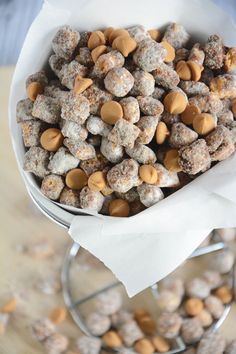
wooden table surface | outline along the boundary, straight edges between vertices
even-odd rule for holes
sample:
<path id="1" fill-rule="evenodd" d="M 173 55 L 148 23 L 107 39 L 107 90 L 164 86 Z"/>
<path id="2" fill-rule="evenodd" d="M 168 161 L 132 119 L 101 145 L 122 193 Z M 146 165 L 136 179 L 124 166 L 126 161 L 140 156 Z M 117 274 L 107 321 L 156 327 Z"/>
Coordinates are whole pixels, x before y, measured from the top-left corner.
<path id="1" fill-rule="evenodd" d="M 54 295 L 47 295 L 40 292 L 36 287 L 42 280 L 59 274 L 63 257 L 70 242 L 67 232 L 50 221 L 35 208 L 28 196 L 18 171 L 11 144 L 8 128 L 7 105 L 10 82 L 13 72 L 13 67 L 0 67 L 0 129 L 1 133 L 0 146 L 0 159 L 1 163 L 0 186 L 1 203 L 0 204 L 1 226 L 0 261 L 0 306 L 13 294 L 17 296 L 18 302 L 16 311 L 11 318 L 5 334 L 0 337 L 0 354 L 40 354 L 45 353 L 44 348 L 33 339 L 30 333 L 30 325 L 34 319 L 45 317 L 55 306 L 63 305 L 63 300 L 60 292 Z M 45 259 L 37 259 L 23 252 L 21 247 L 45 240 L 51 243 L 55 254 Z M 236 307 L 235 305 L 222 328 L 223 332 L 230 338 L 236 337 L 235 327 L 236 323 Z M 82 277 L 75 273 L 76 284 L 82 291 L 85 281 L 90 282 L 91 288 L 103 280 L 92 272 L 88 272 Z M 78 337 L 80 333 L 79 329 L 74 325 L 73 320 L 69 318 L 58 328 L 62 333 L 67 334 L 72 341 Z M 82 265 L 76 270 L 82 272 Z"/>

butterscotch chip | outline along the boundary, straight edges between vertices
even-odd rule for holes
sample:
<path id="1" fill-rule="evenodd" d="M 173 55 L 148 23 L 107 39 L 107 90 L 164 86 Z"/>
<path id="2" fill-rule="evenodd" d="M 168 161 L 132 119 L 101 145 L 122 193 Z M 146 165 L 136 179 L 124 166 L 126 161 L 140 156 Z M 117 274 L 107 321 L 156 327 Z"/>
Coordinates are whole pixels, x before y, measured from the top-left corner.
<path id="1" fill-rule="evenodd" d="M 117 38 L 119 36 L 130 36 L 128 31 L 124 29 L 114 29 L 110 34 L 109 38 L 109 42 L 112 43 L 116 37 Z"/>
<path id="2" fill-rule="evenodd" d="M 58 307 L 56 308 L 50 313 L 49 318 L 52 322 L 52 323 L 56 324 L 60 324 L 61 323 L 65 320 L 67 313 L 66 309 L 63 307 Z"/>
<path id="3" fill-rule="evenodd" d="M 231 302 L 233 298 L 233 293 L 231 288 L 227 286 L 222 286 L 216 290 L 214 294 L 221 300 L 223 304 L 227 304 Z"/>
<path id="4" fill-rule="evenodd" d="M 179 159 L 178 150 L 174 149 L 172 149 L 168 151 L 167 152 L 164 159 L 164 165 L 169 171 L 174 172 L 180 172 L 182 170 L 180 166 L 178 161 Z"/>
<path id="5" fill-rule="evenodd" d="M 135 343 L 134 348 L 137 353 L 144 354 L 150 354 L 154 353 L 155 350 L 153 345 L 152 342 L 148 339 L 142 338 L 144 339 L 141 339 Z"/>
<path id="6" fill-rule="evenodd" d="M 74 93 L 77 94 L 81 94 L 83 92 L 94 83 L 93 82 L 90 78 L 82 78 L 82 77 L 78 75 L 75 79 L 74 88 Z"/>
<path id="7" fill-rule="evenodd" d="M 139 169 L 139 175 L 141 179 L 145 182 L 149 184 L 155 184 L 157 181 L 157 171 L 153 166 L 149 165 L 142 165 Z"/>
<path id="8" fill-rule="evenodd" d="M 157 144 L 163 144 L 168 136 L 169 136 L 170 133 L 168 129 L 166 124 L 165 123 L 161 121 L 157 126 L 156 133 L 156 140 Z"/>
<path id="9" fill-rule="evenodd" d="M 231 108 L 235 118 L 236 116 L 236 99 L 232 100 L 232 107 Z"/>
<path id="10" fill-rule="evenodd" d="M 122 345 L 122 341 L 119 335 L 114 331 L 110 331 L 106 333 L 105 333 L 102 338 L 105 345 L 111 348 L 116 348 L 121 346 Z"/>
<path id="11" fill-rule="evenodd" d="M 184 307 L 187 314 L 191 316 L 195 316 L 199 314 L 203 309 L 204 306 L 202 300 L 201 300 L 197 298 L 189 298 L 185 303 Z"/>
<path id="12" fill-rule="evenodd" d="M 230 48 L 225 57 L 225 61 L 224 66 L 225 71 L 229 72 L 233 71 L 233 74 L 236 68 L 236 48 Z"/>
<path id="13" fill-rule="evenodd" d="M 126 35 L 122 35 L 115 38 L 112 44 L 113 49 L 116 49 L 121 52 L 121 53 L 124 57 L 128 57 L 128 55 L 136 49 L 137 45 L 136 41 L 132 38 Z"/>
<path id="14" fill-rule="evenodd" d="M 136 309 L 134 312 L 134 319 L 137 321 L 143 317 L 148 316 L 150 316 L 148 312 L 149 311 L 145 311 L 147 310 L 140 308 L 142 309 Z"/>
<path id="15" fill-rule="evenodd" d="M 29 98 L 31 101 L 35 101 L 38 95 L 43 93 L 44 89 L 43 85 L 39 82 L 31 82 L 27 87 L 27 94 Z"/>
<path id="16" fill-rule="evenodd" d="M 159 43 L 166 49 L 167 53 L 166 57 L 164 58 L 164 62 L 168 63 L 172 62 L 175 58 L 175 51 L 174 47 L 172 47 L 167 41 L 163 41 Z"/>
<path id="17" fill-rule="evenodd" d="M 190 68 L 185 61 L 181 60 L 177 63 L 176 67 L 176 71 L 179 76 L 181 80 L 191 80 L 191 76 L 192 76 Z"/>
<path id="18" fill-rule="evenodd" d="M 161 32 L 159 30 L 155 29 L 150 29 L 152 30 L 148 30 L 148 32 L 152 39 L 156 41 L 159 41 L 161 37 Z"/>
<path id="19" fill-rule="evenodd" d="M 182 93 L 177 91 L 174 91 L 169 93 L 165 96 L 164 101 L 165 110 L 170 113 L 173 114 L 179 114 L 183 112 L 186 108 L 188 102 L 187 101 L 186 97 Z"/>
<path id="20" fill-rule="evenodd" d="M 43 132 L 40 138 L 40 142 L 42 147 L 46 150 L 48 151 L 55 152 L 62 146 L 64 137 L 63 136 L 60 130 L 56 128 L 49 128 Z"/>
<path id="21" fill-rule="evenodd" d="M 12 298 L 6 302 L 0 309 L 0 313 L 10 313 L 14 312 L 16 308 L 17 302 L 16 298 Z"/>
<path id="22" fill-rule="evenodd" d="M 194 118 L 201 113 L 199 107 L 193 104 L 190 105 L 187 105 L 187 106 L 183 113 L 182 111 L 181 118 L 182 122 L 186 124 L 187 125 L 192 125 Z"/>
<path id="23" fill-rule="evenodd" d="M 88 186 L 90 189 L 91 190 L 95 192 L 99 192 L 103 190 L 104 189 L 106 185 L 106 181 L 105 178 L 104 173 L 100 171 L 97 171 L 90 175 L 90 176 L 88 180 Z"/>
<path id="24" fill-rule="evenodd" d="M 170 349 L 170 345 L 166 339 L 160 336 L 156 336 L 152 338 L 152 342 L 157 352 L 164 353 L 169 351 Z"/>
<path id="25" fill-rule="evenodd" d="M 105 103 L 104 103 L 102 107 L 101 108 L 101 113 L 100 111 L 101 117 L 102 119 L 105 123 L 114 125 L 119 119 L 123 117 L 123 111 L 122 107 L 118 102 L 114 101 L 109 101 Z"/>
<path id="26" fill-rule="evenodd" d="M 114 199 L 116 200 L 112 200 L 109 205 L 109 215 L 115 217 L 128 217 L 130 212 L 130 208 L 128 203 L 126 200 L 120 199 Z"/>
<path id="27" fill-rule="evenodd" d="M 190 69 L 191 73 L 191 80 L 194 81 L 199 81 L 201 77 L 201 74 L 203 70 L 203 67 L 199 65 L 199 64 L 194 61 L 187 61 L 187 64 Z"/>
<path id="28" fill-rule="evenodd" d="M 216 126 L 215 121 L 212 115 L 207 113 L 203 113 L 196 115 L 194 119 L 193 120 L 193 127 L 196 132 L 201 135 L 206 135 L 212 131 L 215 127 Z"/>
<path id="29" fill-rule="evenodd" d="M 80 190 L 87 185 L 88 181 L 88 178 L 86 174 L 82 169 L 77 168 L 70 170 L 66 175 L 65 182 L 67 186 L 68 187 L 75 190 Z"/>
<path id="30" fill-rule="evenodd" d="M 114 28 L 113 27 L 109 27 L 105 29 L 104 32 L 103 31 L 106 41 L 110 40 L 109 39 L 110 34 L 114 31 Z"/>
<path id="31" fill-rule="evenodd" d="M 147 315 L 146 316 L 142 316 L 138 321 L 138 324 L 141 329 L 145 334 L 149 335 L 153 335 L 155 333 L 156 329 L 156 325 L 155 321 L 150 317 L 152 316 Z"/>
<path id="32" fill-rule="evenodd" d="M 106 40 L 104 34 L 100 31 L 95 31 L 94 33 L 93 31 L 89 38 L 88 43 L 88 47 L 91 51 L 92 50 L 97 47 L 106 43 Z"/>
<path id="33" fill-rule="evenodd" d="M 92 50 L 91 55 L 92 58 L 94 63 L 95 63 L 100 56 L 106 52 L 107 48 L 105 45 L 101 45 L 97 47 Z"/>

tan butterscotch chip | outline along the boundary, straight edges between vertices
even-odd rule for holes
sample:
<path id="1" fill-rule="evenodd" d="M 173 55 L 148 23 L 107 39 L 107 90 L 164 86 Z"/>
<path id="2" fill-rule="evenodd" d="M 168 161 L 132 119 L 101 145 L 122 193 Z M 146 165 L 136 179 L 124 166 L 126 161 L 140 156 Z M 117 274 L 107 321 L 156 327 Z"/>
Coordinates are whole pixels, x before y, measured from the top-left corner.
<path id="1" fill-rule="evenodd" d="M 92 50 L 97 47 L 106 43 L 106 40 L 104 34 L 100 31 L 95 31 L 94 33 L 93 31 L 89 38 L 88 43 L 88 47 L 91 51 Z"/>
<path id="2" fill-rule="evenodd" d="M 166 339 L 160 336 L 156 336 L 152 338 L 152 342 L 157 352 L 161 353 L 165 353 L 169 351 L 171 347 L 170 345 Z"/>
<path id="3" fill-rule="evenodd" d="M 107 196 L 113 193 L 115 191 L 112 189 L 107 185 L 101 190 L 101 193 L 105 196 Z"/>
<path id="4" fill-rule="evenodd" d="M 82 78 L 82 77 L 78 75 L 75 79 L 74 86 L 74 93 L 76 94 L 80 94 L 86 90 L 89 87 L 93 84 L 93 81 L 89 78 Z"/>
<path id="5" fill-rule="evenodd" d="M 86 174 L 82 169 L 77 168 L 70 170 L 66 175 L 65 182 L 67 186 L 68 187 L 75 190 L 80 190 L 87 185 L 88 181 L 88 178 Z"/>
<path id="6" fill-rule="evenodd" d="M 42 147 L 46 150 L 51 152 L 55 152 L 56 151 L 62 146 L 64 137 L 63 136 L 60 130 L 56 128 L 49 128 L 43 132 L 40 138 L 40 142 Z"/>
<path id="7" fill-rule="evenodd" d="M 231 107 L 234 117 L 236 117 L 236 99 L 235 99 L 233 100 L 232 101 L 232 106 Z"/>
<path id="8" fill-rule="evenodd" d="M 179 114 L 185 111 L 188 102 L 186 98 L 185 95 L 180 92 L 176 91 L 175 91 L 168 93 L 165 97 L 163 102 L 166 111 L 171 114 Z"/>
<path id="9" fill-rule="evenodd" d="M 43 85 L 41 83 L 37 82 L 32 82 L 28 85 L 27 90 L 27 94 L 30 100 L 35 101 L 38 95 L 43 93 L 44 89 Z"/>
<path id="10" fill-rule="evenodd" d="M 161 39 L 161 32 L 159 30 L 155 29 L 150 29 L 152 30 L 148 30 L 149 35 L 150 35 L 153 40 L 158 41 Z"/>
<path id="11" fill-rule="evenodd" d="M 216 125 L 214 117 L 210 114 L 206 113 L 203 113 L 196 115 L 194 119 L 193 120 L 193 128 L 198 134 L 202 135 L 206 135 L 212 131 L 215 127 Z"/>
<path id="12" fill-rule="evenodd" d="M 225 71 L 229 72 L 235 69 L 236 69 L 236 48 L 234 47 L 235 48 L 230 48 L 225 57 L 224 67 Z"/>
<path id="13" fill-rule="evenodd" d="M 199 64 L 194 61 L 187 61 L 187 64 L 190 69 L 191 73 L 191 80 L 194 81 L 199 81 L 201 77 L 201 74 L 203 70 L 203 67 L 199 65 Z"/>
<path id="14" fill-rule="evenodd" d="M 168 136 L 169 136 L 170 133 L 168 129 L 166 124 L 162 121 L 158 123 L 156 131 L 156 140 L 157 144 L 163 144 Z"/>
<path id="15" fill-rule="evenodd" d="M 109 215 L 115 217 L 128 217 L 130 212 L 130 208 L 129 204 L 126 200 L 120 199 L 114 199 L 116 200 L 112 200 L 109 205 Z"/>
<path id="16" fill-rule="evenodd" d="M 231 302 L 233 298 L 233 293 L 231 288 L 227 286 L 223 286 L 219 288 L 214 292 L 215 296 L 216 296 L 221 300 L 223 304 L 227 304 Z"/>
<path id="17" fill-rule="evenodd" d="M 184 307 L 187 314 L 191 316 L 195 316 L 199 314 L 203 309 L 204 305 L 202 301 L 203 300 L 201 300 L 197 298 L 189 298 L 185 303 Z"/>
<path id="18" fill-rule="evenodd" d="M 160 41 L 160 45 L 166 49 L 167 53 L 166 57 L 164 58 L 164 62 L 168 63 L 172 62 L 175 58 L 175 51 L 174 47 L 173 47 L 166 41 L 162 41 L 161 43 Z"/>
<path id="19" fill-rule="evenodd" d="M 105 103 L 104 103 L 102 107 L 101 108 L 101 112 L 100 112 L 102 120 L 106 123 L 109 124 L 114 125 L 119 119 L 123 117 L 123 111 L 122 107 L 118 102 L 114 101 L 109 101 Z"/>
<path id="20" fill-rule="evenodd" d="M 109 41 L 109 37 L 112 32 L 113 32 L 114 28 L 113 27 L 109 27 L 105 29 L 104 32 L 103 31 L 106 41 Z"/>
<path id="21" fill-rule="evenodd" d="M 115 29 L 110 33 L 109 37 L 109 41 L 111 44 L 114 40 L 116 38 L 120 36 L 130 36 L 128 31 L 124 29 Z"/>
<path id="22" fill-rule="evenodd" d="M 174 172 L 180 172 L 182 170 L 180 166 L 178 161 L 179 159 L 178 150 L 174 149 L 170 149 L 166 154 L 164 160 L 164 165 L 169 171 Z"/>
<path id="23" fill-rule="evenodd" d="M 138 320 L 145 316 L 150 316 L 149 312 L 147 310 L 140 308 L 141 309 L 136 309 L 134 312 L 134 318 L 136 321 L 140 321 Z"/>
<path id="24" fill-rule="evenodd" d="M 59 324 L 63 322 L 65 320 L 67 313 L 66 309 L 63 307 L 55 307 L 57 308 L 53 309 L 49 316 L 49 319 L 55 324 Z"/>
<path id="25" fill-rule="evenodd" d="M 6 302 L 1 308 L 0 306 L 0 313 L 12 313 L 16 310 L 17 302 L 16 298 L 12 298 Z"/>
<path id="26" fill-rule="evenodd" d="M 176 67 L 176 71 L 179 76 L 181 80 L 191 80 L 191 76 L 192 76 L 190 68 L 185 61 L 181 60 L 177 63 Z"/>
<path id="27" fill-rule="evenodd" d="M 153 320 L 151 316 L 147 315 L 146 316 L 142 316 L 138 321 L 138 324 L 142 331 L 147 335 L 153 335 L 155 333 L 156 329 L 156 324 L 154 320 Z"/>
<path id="28" fill-rule="evenodd" d="M 90 189 L 91 190 L 95 192 L 99 192 L 103 190 L 105 188 L 106 184 L 105 176 L 103 172 L 101 171 L 97 171 L 90 175 L 90 176 L 88 180 L 88 186 Z"/>
<path id="29" fill-rule="evenodd" d="M 117 348 L 121 346 L 122 345 L 122 341 L 117 332 L 113 331 L 109 331 L 103 335 L 102 339 L 105 345 L 111 348 Z"/>
<path id="30" fill-rule="evenodd" d="M 91 55 L 94 62 L 95 63 L 100 56 L 106 52 L 107 48 L 105 45 L 101 45 L 97 47 L 92 50 Z"/>
<path id="31" fill-rule="evenodd" d="M 149 165 L 141 165 L 139 169 L 139 175 L 141 179 L 145 182 L 149 184 L 155 184 L 157 181 L 157 171 L 153 166 Z"/>
<path id="32" fill-rule="evenodd" d="M 192 105 L 187 105 L 186 109 L 184 111 L 181 115 L 181 121 L 187 125 L 192 125 L 193 121 L 196 116 L 197 115 L 201 113 L 201 112 L 198 106 L 191 104 Z"/>
<path id="33" fill-rule="evenodd" d="M 151 341 L 148 339 L 144 338 L 139 340 L 135 343 L 134 348 L 137 353 L 144 354 L 150 354 L 154 353 L 155 350 L 153 345 Z"/>
<path id="34" fill-rule="evenodd" d="M 137 45 L 136 41 L 132 38 L 130 36 L 124 35 L 122 35 L 115 38 L 112 44 L 113 49 L 117 49 L 124 57 L 126 57 L 136 49 Z"/>

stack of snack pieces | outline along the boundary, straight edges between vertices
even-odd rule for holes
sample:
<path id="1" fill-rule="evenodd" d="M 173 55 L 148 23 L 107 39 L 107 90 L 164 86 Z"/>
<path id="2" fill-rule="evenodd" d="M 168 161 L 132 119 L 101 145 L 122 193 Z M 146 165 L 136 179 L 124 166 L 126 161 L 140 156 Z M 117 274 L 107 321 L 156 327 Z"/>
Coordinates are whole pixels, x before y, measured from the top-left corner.
<path id="1" fill-rule="evenodd" d="M 24 144 L 27 150 L 24 161 L 24 170 L 33 173 L 38 179 L 43 195 L 62 204 L 95 211 L 107 215 L 122 217 L 132 216 L 153 205 L 185 185 L 217 163 L 231 156 L 235 152 L 236 127 L 236 48 L 227 48 L 220 37 L 216 35 L 210 36 L 205 44 L 195 43 L 192 47 L 188 46 L 190 36 L 181 24 L 171 23 L 163 34 L 156 30 L 146 30 L 140 25 L 124 29 L 107 28 L 101 31 L 79 33 L 66 26 L 59 29 L 52 41 L 53 54 L 49 59 L 50 73 L 46 76 L 44 70 L 33 74 L 26 81 L 27 98 L 18 102 L 16 116 L 22 130 Z"/>

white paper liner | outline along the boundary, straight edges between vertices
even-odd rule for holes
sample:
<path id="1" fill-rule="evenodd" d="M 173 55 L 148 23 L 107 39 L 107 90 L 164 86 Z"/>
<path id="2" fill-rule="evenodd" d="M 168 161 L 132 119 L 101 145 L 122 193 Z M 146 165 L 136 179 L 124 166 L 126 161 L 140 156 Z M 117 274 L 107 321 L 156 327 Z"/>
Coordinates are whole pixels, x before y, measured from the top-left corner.
<path id="1" fill-rule="evenodd" d="M 137 24 L 142 24 L 149 28 L 159 28 L 171 21 L 175 21 L 184 25 L 195 40 L 204 41 L 211 34 L 217 33 L 222 36 L 228 46 L 236 45 L 236 28 L 229 16 L 208 0 L 164 0 L 147 0 L 143 1 L 131 0 L 121 0 L 117 2 L 109 0 L 46 0 L 42 10 L 30 28 L 20 55 L 12 82 L 9 106 L 10 128 L 15 152 L 19 168 L 27 188 L 33 195 L 46 209 L 71 225 L 69 232 L 72 238 L 104 262 L 124 284 L 129 295 L 132 296 L 167 275 L 188 257 L 210 232 L 213 228 L 230 227 L 236 226 L 236 155 L 225 161 L 220 163 L 200 177 L 156 205 L 131 218 L 113 218 L 100 215 L 87 216 L 81 215 L 74 216 L 73 213 L 87 213 L 83 210 L 64 206 L 66 210 L 43 196 L 33 176 L 22 170 L 24 151 L 20 129 L 15 120 L 15 109 L 17 101 L 23 98 L 25 90 L 25 80 L 29 75 L 41 69 L 46 62 L 51 50 L 51 41 L 58 28 L 66 23 L 80 30 L 92 30 L 108 26 L 119 27 L 125 27 Z"/>

